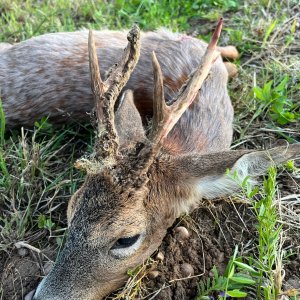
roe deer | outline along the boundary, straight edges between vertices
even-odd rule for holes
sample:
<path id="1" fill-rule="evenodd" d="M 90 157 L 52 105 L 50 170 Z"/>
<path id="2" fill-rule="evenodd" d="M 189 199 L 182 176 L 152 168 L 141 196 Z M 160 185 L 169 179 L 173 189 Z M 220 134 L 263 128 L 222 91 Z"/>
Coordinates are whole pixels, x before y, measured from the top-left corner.
<path id="1" fill-rule="evenodd" d="M 72 112 L 75 118 L 84 118 L 82 109 L 85 105 L 91 108 L 88 89 L 79 82 L 89 82 L 84 67 L 87 67 L 85 55 L 89 56 L 92 90 L 94 97 L 98 128 L 94 153 L 89 159 L 82 159 L 77 162 L 77 167 L 84 168 L 87 173 L 84 184 L 70 199 L 67 212 L 69 231 L 65 247 L 49 275 L 41 282 L 34 296 L 34 300 L 92 300 L 101 299 L 124 283 L 127 277 L 127 270 L 140 264 L 158 248 L 167 230 L 178 216 L 194 209 L 202 198 L 210 199 L 229 194 L 238 189 L 238 184 L 225 174 L 228 169 L 241 177 L 261 175 L 274 162 L 282 162 L 299 156 L 300 144 L 275 148 L 268 151 L 229 151 L 232 135 L 232 119 L 233 111 L 226 87 L 228 74 L 216 50 L 216 45 L 222 24 L 220 20 L 208 46 L 203 42 L 192 39 L 188 41 L 152 34 L 145 34 L 141 44 L 139 29 L 134 25 L 128 36 L 128 44 L 119 63 L 108 72 L 108 78 L 104 81 L 103 65 L 106 71 L 117 61 L 120 51 L 104 48 L 102 43 L 110 42 L 123 45 L 122 34 L 115 33 L 108 40 L 108 34 L 100 43 L 96 32 L 96 47 L 92 33 L 90 33 L 88 47 L 84 46 L 85 34 L 79 34 L 71 51 L 75 56 L 70 57 L 65 48 L 59 49 L 69 35 L 57 35 L 57 43 L 48 47 L 56 51 L 47 55 L 54 60 L 44 65 L 38 60 L 45 57 L 45 50 L 39 53 L 39 47 L 48 46 L 43 38 L 33 41 L 37 61 L 27 62 L 34 70 L 25 64 L 13 66 L 17 70 L 11 70 L 7 67 L 19 63 L 25 49 L 13 50 L 6 54 L 10 59 L 5 66 L 6 71 L 13 73 L 0 77 L 3 95 L 3 103 L 9 125 L 30 124 L 37 115 L 48 114 L 56 121 L 64 121 L 60 111 L 55 111 L 58 103 L 61 110 Z M 147 114 L 142 108 L 153 101 L 153 120 L 149 132 L 145 132 L 140 113 Z M 28 80 L 24 84 L 2 79 L 18 75 Z M 24 97 L 19 99 L 11 96 L 13 86 Z M 152 81 L 149 60 L 152 54 L 153 77 Z M 82 103 L 69 101 L 75 94 Z M 114 112 L 115 103 L 120 94 L 122 99 Z M 0 55 L 0 73 L 4 63 L 1 57 L 5 50 Z M 53 78 L 52 67 L 58 72 Z M 125 86 L 133 90 L 122 91 Z M 98 57 L 102 71 L 100 76 Z M 142 55 L 138 64 L 140 51 Z M 86 92 L 87 100 L 83 97 Z"/>

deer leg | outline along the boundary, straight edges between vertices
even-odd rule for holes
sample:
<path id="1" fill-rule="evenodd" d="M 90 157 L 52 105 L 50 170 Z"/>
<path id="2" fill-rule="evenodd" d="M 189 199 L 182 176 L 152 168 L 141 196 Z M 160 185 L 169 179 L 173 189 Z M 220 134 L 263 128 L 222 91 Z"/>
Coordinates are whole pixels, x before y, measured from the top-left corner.
<path id="1" fill-rule="evenodd" d="M 221 54 L 222 58 L 229 59 L 236 59 L 239 57 L 239 53 L 236 48 L 237 47 L 231 46 L 227 46 L 223 47 L 217 47 L 218 50 Z M 227 70 L 229 78 L 232 78 L 236 76 L 238 72 L 238 70 L 235 64 L 232 63 L 227 61 L 224 61 L 225 66 Z"/>
<path id="2" fill-rule="evenodd" d="M 235 64 L 230 62 L 224 61 L 224 64 L 228 73 L 228 77 L 231 78 L 235 77 L 238 73 L 238 69 L 236 65 Z"/>
<path id="3" fill-rule="evenodd" d="M 222 54 L 220 55 L 224 58 L 233 59 L 237 59 L 239 57 L 239 53 L 235 46 L 225 46 L 223 47 L 217 47 L 217 50 Z"/>

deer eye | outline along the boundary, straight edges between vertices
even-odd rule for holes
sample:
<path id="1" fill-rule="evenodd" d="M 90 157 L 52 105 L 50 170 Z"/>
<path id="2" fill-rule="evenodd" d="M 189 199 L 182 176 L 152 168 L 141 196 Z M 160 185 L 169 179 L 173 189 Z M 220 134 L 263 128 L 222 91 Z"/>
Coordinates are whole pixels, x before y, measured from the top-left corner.
<path id="1" fill-rule="evenodd" d="M 118 249 L 127 248 L 135 244 L 139 238 L 140 236 L 140 234 L 130 237 L 126 237 L 118 239 L 116 243 L 115 243 L 111 249 Z"/>
<path id="2" fill-rule="evenodd" d="M 131 237 L 124 237 L 117 240 L 110 250 L 111 255 L 116 258 L 120 259 L 128 257 L 136 252 L 141 245 L 146 235 L 142 234 L 138 234 Z"/>

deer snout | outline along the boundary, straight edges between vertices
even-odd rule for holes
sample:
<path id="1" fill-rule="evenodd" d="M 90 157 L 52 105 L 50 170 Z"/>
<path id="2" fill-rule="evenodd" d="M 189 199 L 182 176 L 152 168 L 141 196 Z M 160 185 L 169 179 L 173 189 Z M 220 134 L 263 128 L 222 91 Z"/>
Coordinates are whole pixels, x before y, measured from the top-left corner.
<path id="1" fill-rule="evenodd" d="M 91 265 L 90 267 L 86 261 L 87 268 L 75 266 L 75 268 L 63 263 L 59 260 L 56 265 L 52 270 L 41 282 L 38 286 L 33 297 L 27 300 L 100 300 L 102 299 L 114 290 L 120 287 L 126 280 L 127 276 L 124 271 L 124 275 L 117 275 L 112 279 L 106 279 L 104 275 L 98 276 L 98 273 L 93 273 Z M 99 271 L 99 274 L 107 274 L 107 270 L 105 271 Z"/>
<path id="2" fill-rule="evenodd" d="M 95 298 L 89 293 L 88 294 L 87 292 L 85 297 L 82 292 L 75 293 L 74 290 L 72 294 L 71 291 L 62 291 L 58 288 L 48 289 L 44 284 L 44 280 L 43 280 L 38 287 L 33 297 L 34 298 L 28 298 L 28 300 L 91 300 Z M 96 297 L 98 298 L 96 299 L 103 299 L 102 295 L 100 298 Z"/>
<path id="3" fill-rule="evenodd" d="M 38 286 L 33 297 L 33 298 L 27 300 L 90 300 L 94 299 L 93 294 L 88 291 L 81 290 L 76 292 L 76 288 L 72 285 L 70 285 L 74 288 L 69 289 L 69 285 L 68 282 L 64 282 L 63 284 L 59 286 L 58 284 L 52 285 L 51 278 L 45 277 L 42 281 Z M 102 295 L 101 297 L 97 299 L 103 299 Z"/>
<path id="4" fill-rule="evenodd" d="M 68 281 L 64 282 L 64 280 L 54 276 L 53 277 L 51 273 L 43 279 L 38 286 L 33 296 L 32 300 L 77 300 L 81 299 L 84 300 L 88 300 L 92 298 L 86 297 L 88 298 L 81 297 L 81 295 L 76 296 L 75 288 L 74 288 L 70 290 L 69 288 Z"/>

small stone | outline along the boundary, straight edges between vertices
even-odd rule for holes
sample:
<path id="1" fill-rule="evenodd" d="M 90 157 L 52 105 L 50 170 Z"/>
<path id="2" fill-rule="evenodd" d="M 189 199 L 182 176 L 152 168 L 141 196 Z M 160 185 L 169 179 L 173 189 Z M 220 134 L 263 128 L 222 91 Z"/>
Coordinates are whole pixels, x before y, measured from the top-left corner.
<path id="1" fill-rule="evenodd" d="M 218 263 L 222 263 L 223 262 L 225 258 L 224 257 L 224 252 L 220 252 L 217 258 Z"/>
<path id="2" fill-rule="evenodd" d="M 161 262 L 164 260 L 164 254 L 162 252 L 158 252 L 156 256 L 156 259 Z"/>
<path id="3" fill-rule="evenodd" d="M 28 249 L 24 248 L 19 248 L 18 251 L 18 255 L 22 257 L 26 256 L 27 254 L 28 256 Z"/>
<path id="4" fill-rule="evenodd" d="M 154 279 L 158 277 L 160 273 L 158 272 L 160 271 L 154 270 L 152 272 L 151 270 L 148 274 L 148 276 L 150 279 Z"/>
<path id="5" fill-rule="evenodd" d="M 178 241 L 182 242 L 187 239 L 190 235 L 190 234 L 186 227 L 182 226 L 178 226 L 180 227 L 175 228 L 175 234 Z"/>
<path id="6" fill-rule="evenodd" d="M 194 268 L 192 267 L 193 266 L 187 263 L 183 263 L 181 266 L 181 271 L 183 276 L 186 277 L 193 276 L 194 274 Z"/>

